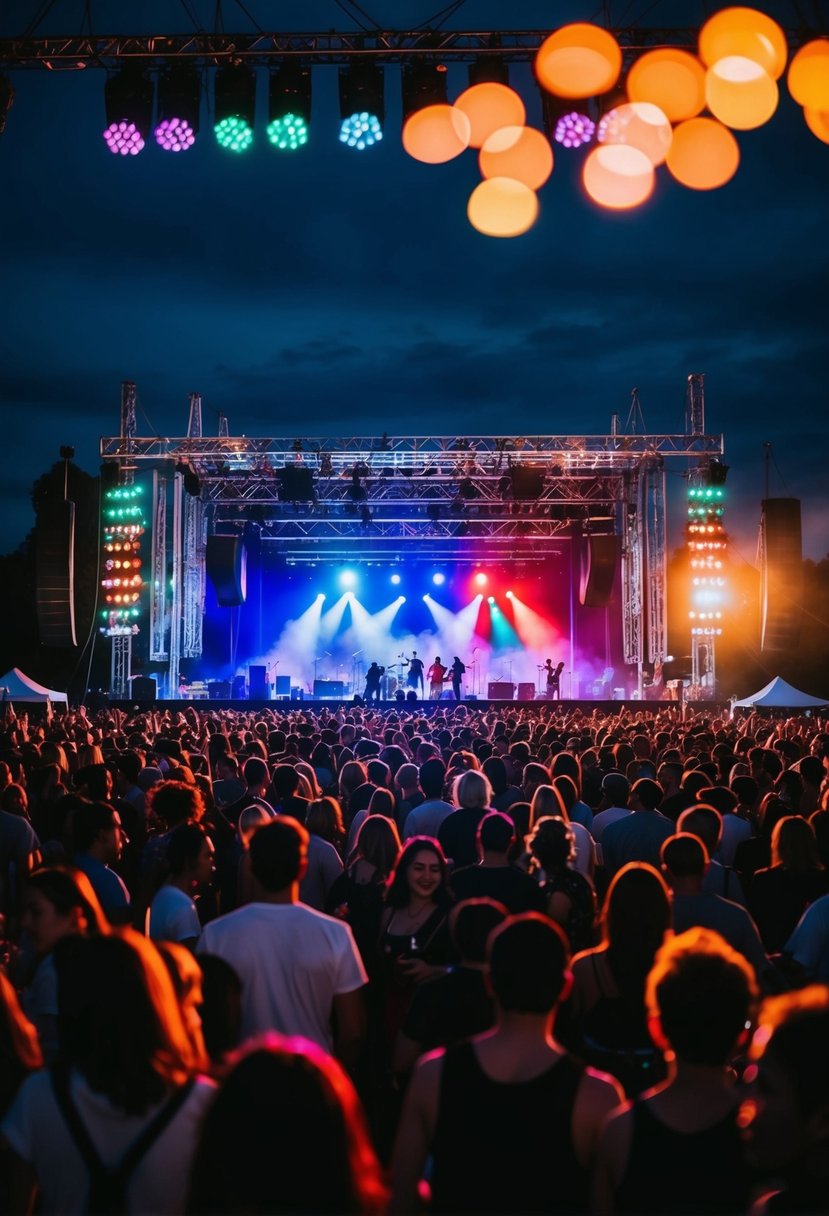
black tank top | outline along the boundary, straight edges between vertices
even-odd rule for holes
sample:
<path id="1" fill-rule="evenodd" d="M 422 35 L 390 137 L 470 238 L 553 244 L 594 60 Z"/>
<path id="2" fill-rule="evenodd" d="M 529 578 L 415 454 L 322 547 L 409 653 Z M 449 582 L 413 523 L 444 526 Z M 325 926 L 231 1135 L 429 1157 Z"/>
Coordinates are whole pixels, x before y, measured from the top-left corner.
<path id="1" fill-rule="evenodd" d="M 448 1048 L 443 1064 L 438 1117 L 433 1144 L 432 1213 L 456 1214 L 535 1213 L 578 1213 L 587 1210 L 587 1174 L 577 1160 L 572 1141 L 572 1116 L 576 1094 L 584 1069 L 576 1059 L 565 1054 L 540 1076 L 526 1082 L 504 1083 L 492 1080 L 482 1070 L 471 1041 Z"/>
<path id="2" fill-rule="evenodd" d="M 663 1216 L 693 1216 L 745 1212 L 748 1207 L 750 1176 L 744 1161 L 743 1148 L 736 1122 L 737 1106 L 715 1125 L 695 1133 L 679 1133 L 657 1119 L 645 1101 L 635 1101 L 633 1105 L 633 1132 L 627 1170 L 616 1195 L 614 1210 L 619 1213 L 656 1214 Z"/>

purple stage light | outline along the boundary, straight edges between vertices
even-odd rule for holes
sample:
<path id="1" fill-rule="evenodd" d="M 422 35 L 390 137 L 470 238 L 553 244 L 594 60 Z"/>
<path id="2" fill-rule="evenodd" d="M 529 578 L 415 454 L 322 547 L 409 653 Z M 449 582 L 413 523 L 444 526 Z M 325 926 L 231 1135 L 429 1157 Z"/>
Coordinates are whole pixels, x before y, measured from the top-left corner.
<path id="1" fill-rule="evenodd" d="M 108 149 L 114 154 L 125 155 L 137 155 L 145 147 L 145 140 L 136 126 L 133 122 L 120 121 L 109 125 L 103 133 Z"/>
<path id="2" fill-rule="evenodd" d="M 162 121 L 155 129 L 155 135 L 156 141 L 161 148 L 166 151 L 180 152 L 188 149 L 195 143 L 195 134 L 192 127 L 186 120 L 174 117 Z"/>
<path id="3" fill-rule="evenodd" d="M 595 132 L 595 123 L 586 115 L 577 111 L 572 111 L 560 117 L 555 127 L 554 138 L 556 142 L 569 149 L 578 148 L 591 141 Z"/>

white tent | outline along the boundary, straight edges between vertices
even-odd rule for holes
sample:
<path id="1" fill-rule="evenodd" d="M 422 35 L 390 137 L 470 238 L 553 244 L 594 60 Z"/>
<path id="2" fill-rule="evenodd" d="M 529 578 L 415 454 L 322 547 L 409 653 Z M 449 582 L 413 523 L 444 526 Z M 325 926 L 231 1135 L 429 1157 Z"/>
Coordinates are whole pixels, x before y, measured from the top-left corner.
<path id="1" fill-rule="evenodd" d="M 734 707 L 752 707 L 811 708 L 829 705 L 829 699 L 814 697 L 795 688 L 779 677 L 775 678 L 757 692 L 743 699 L 734 702 Z"/>
<path id="2" fill-rule="evenodd" d="M 66 693 L 47 688 L 32 679 L 16 668 L 12 668 L 0 678 L 0 700 L 14 702 L 44 703 L 48 700 L 53 703 L 67 704 L 67 697 Z"/>

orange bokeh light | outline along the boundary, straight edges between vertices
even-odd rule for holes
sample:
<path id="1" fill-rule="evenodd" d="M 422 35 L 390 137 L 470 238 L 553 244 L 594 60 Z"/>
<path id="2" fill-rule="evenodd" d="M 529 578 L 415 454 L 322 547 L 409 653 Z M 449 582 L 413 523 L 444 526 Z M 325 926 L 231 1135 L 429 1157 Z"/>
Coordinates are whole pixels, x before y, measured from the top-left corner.
<path id="1" fill-rule="evenodd" d="M 659 107 L 671 122 L 678 122 L 696 116 L 705 106 L 705 70 L 699 60 L 689 52 L 675 48 L 660 48 L 645 53 L 632 65 L 627 77 L 627 93 L 630 101 L 649 102 Z"/>
<path id="2" fill-rule="evenodd" d="M 532 226 L 538 216 L 538 202 L 534 191 L 522 183 L 511 179 L 498 177 L 485 180 L 476 187 L 468 201 L 467 214 L 472 226 L 485 235 L 500 237 L 515 237 L 523 234 Z"/>
<path id="3" fill-rule="evenodd" d="M 664 162 L 672 141 L 671 124 L 661 109 L 650 102 L 634 102 L 617 106 L 606 114 L 599 126 L 599 141 L 607 145 L 618 144 L 636 148 L 644 153 L 654 166 Z"/>
<path id="4" fill-rule="evenodd" d="M 818 139 L 825 143 L 829 144 L 829 112 L 823 112 L 806 107 L 804 110 L 804 118 L 809 129 Z"/>
<path id="5" fill-rule="evenodd" d="M 716 120 L 708 118 L 695 118 L 676 126 L 671 148 L 666 159 L 667 168 L 680 184 L 692 189 L 705 190 L 718 188 L 728 182 L 735 174 L 739 165 L 740 155 L 737 141 L 728 129 Z"/>
<path id="6" fill-rule="evenodd" d="M 727 126 L 740 130 L 754 129 L 766 123 L 773 115 L 778 105 L 779 95 L 777 84 L 759 64 L 745 57 L 730 56 L 720 60 L 709 69 L 706 75 L 706 99 L 708 107 L 714 117 Z"/>
<path id="7" fill-rule="evenodd" d="M 485 141 L 479 156 L 479 166 L 483 178 L 504 177 L 519 181 L 533 190 L 539 189 L 549 178 L 553 169 L 553 152 L 550 144 L 542 132 L 535 129 L 521 126 L 509 126 L 496 131 Z"/>
<path id="8" fill-rule="evenodd" d="M 788 52 L 784 32 L 776 22 L 760 11 L 744 7 L 733 7 L 722 10 L 710 18 L 701 29 L 699 37 L 699 53 L 708 68 L 725 58 L 733 56 L 747 58 L 758 64 L 775 80 L 781 76 L 785 68 Z"/>
<path id="9" fill-rule="evenodd" d="M 540 47 L 536 55 L 535 70 L 540 83 L 550 92 L 565 98 L 584 98 L 605 92 L 617 82 L 622 66 L 622 54 L 618 42 L 608 31 L 589 23 L 574 23 L 562 27 L 551 34 Z"/>
<path id="10" fill-rule="evenodd" d="M 829 39 L 821 38 L 808 43 L 801 48 L 792 59 L 787 79 L 790 92 L 795 101 L 802 106 L 822 112 L 829 112 Z"/>
<path id="11" fill-rule="evenodd" d="M 526 118 L 526 110 L 522 99 L 514 90 L 500 83 L 491 82 L 470 86 L 458 98 L 454 105 L 466 115 L 470 123 L 470 133 L 469 146 L 479 149 L 494 131 L 507 126 L 523 126 Z"/>
<path id="12" fill-rule="evenodd" d="M 450 105 L 439 104 L 422 108 L 409 116 L 403 127 L 402 140 L 406 152 L 415 159 L 424 163 L 435 164 L 444 163 L 461 154 L 469 145 L 471 129 L 469 119 L 466 114 Z"/>
<path id="13" fill-rule="evenodd" d="M 582 176 L 584 188 L 593 201 L 606 208 L 617 210 L 630 209 L 643 203 L 652 193 L 654 186 L 654 165 L 640 149 L 624 145 L 612 145 L 602 144 L 592 150 L 584 164 Z"/>

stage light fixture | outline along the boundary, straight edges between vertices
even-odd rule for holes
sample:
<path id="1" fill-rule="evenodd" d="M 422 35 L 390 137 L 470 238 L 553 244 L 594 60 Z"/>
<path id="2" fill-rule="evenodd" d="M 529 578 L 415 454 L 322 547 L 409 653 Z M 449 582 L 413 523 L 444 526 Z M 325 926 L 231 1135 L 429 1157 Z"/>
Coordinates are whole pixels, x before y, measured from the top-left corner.
<path id="1" fill-rule="evenodd" d="M 488 580 L 488 576 L 482 572 L 478 572 L 475 577 L 475 584 L 480 587 L 486 586 Z"/>
<path id="2" fill-rule="evenodd" d="M 495 597 L 491 595 L 487 597 L 487 602 L 491 605 L 495 605 Z"/>
<path id="3" fill-rule="evenodd" d="M 443 585 L 445 582 L 445 576 L 442 572 L 438 571 L 433 574 L 432 579 L 433 584 L 437 586 Z"/>
<path id="4" fill-rule="evenodd" d="M 542 91 L 542 125 L 549 139 L 565 149 L 572 150 L 582 147 L 595 139 L 596 123 L 588 111 L 586 103 L 576 104 L 571 100 L 561 99 Z"/>
<path id="5" fill-rule="evenodd" d="M 411 63 L 403 66 L 401 77 L 402 111 L 404 124 L 410 116 L 420 110 L 433 105 L 448 105 L 447 76 L 445 65 L 432 63 Z"/>
<path id="6" fill-rule="evenodd" d="M 383 69 L 373 64 L 359 62 L 339 70 L 339 89 L 341 116 L 339 140 L 348 147 L 361 151 L 376 144 L 383 138 L 382 126 L 385 115 Z"/>
<path id="7" fill-rule="evenodd" d="M 346 588 L 353 588 L 357 582 L 357 577 L 355 572 L 349 569 L 345 569 L 340 573 L 339 580 L 341 587 Z"/>
<path id="8" fill-rule="evenodd" d="M 201 94 L 201 80 L 199 72 L 191 66 L 173 65 L 159 77 L 157 100 L 157 123 L 154 134 L 157 143 L 164 151 L 181 152 L 191 147 L 199 130 L 199 118 Z"/>
<path id="9" fill-rule="evenodd" d="M 252 70 L 242 65 L 231 65 L 219 69 L 216 73 L 214 89 L 215 109 L 214 134 L 220 147 L 238 153 L 248 150 L 253 143 L 255 118 L 256 78 Z"/>
<path id="10" fill-rule="evenodd" d="M 401 581 L 401 576 L 394 572 L 391 576 L 390 580 L 393 585 L 399 585 Z"/>
<path id="11" fill-rule="evenodd" d="M 151 127 L 153 96 L 153 84 L 140 68 L 134 64 L 130 64 L 107 79 L 105 89 L 106 128 L 102 134 L 110 152 L 117 155 L 137 155 L 143 149 Z"/>
<path id="12" fill-rule="evenodd" d="M 279 150 L 296 150 L 308 143 L 311 111 L 311 74 L 309 68 L 293 63 L 286 63 L 272 72 L 269 81 L 269 119 L 267 134 L 270 143 Z"/>
<path id="13" fill-rule="evenodd" d="M 506 598 L 510 599 L 514 599 L 514 594 L 511 590 L 507 590 L 506 594 Z"/>

